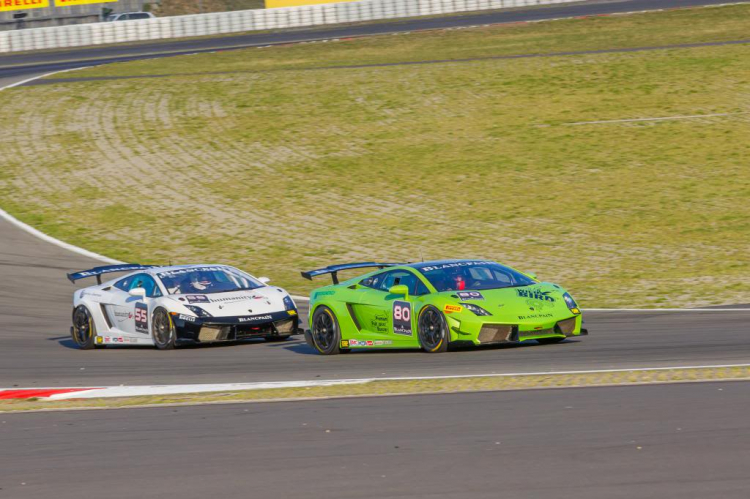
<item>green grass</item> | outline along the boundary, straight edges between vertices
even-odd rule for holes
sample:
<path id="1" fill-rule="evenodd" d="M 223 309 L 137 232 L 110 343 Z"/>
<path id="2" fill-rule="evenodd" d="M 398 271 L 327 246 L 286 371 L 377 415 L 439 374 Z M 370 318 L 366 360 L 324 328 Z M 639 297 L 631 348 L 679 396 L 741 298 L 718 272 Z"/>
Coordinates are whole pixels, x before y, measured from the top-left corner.
<path id="1" fill-rule="evenodd" d="M 305 400 L 331 398 L 453 393 L 607 386 L 750 380 L 750 369 L 746 365 L 737 367 L 681 368 L 658 370 L 595 372 L 588 373 L 499 376 L 481 376 L 461 378 L 374 381 L 357 384 L 294 388 L 261 389 L 226 392 L 109 398 L 52 401 L 35 399 L 0 401 L 0 413 L 53 410 L 106 409 L 179 405 Z"/>
<path id="2" fill-rule="evenodd" d="M 300 293 L 313 287 L 297 271 L 337 262 L 474 256 L 499 260 L 566 285 L 585 306 L 688 306 L 750 301 L 748 242 L 750 238 L 750 114 L 674 121 L 569 126 L 572 122 L 666 116 L 750 112 L 750 46 L 739 45 L 646 52 L 351 69 L 301 70 L 313 67 L 719 41 L 748 37 L 750 5 L 640 15 L 391 36 L 334 43 L 255 49 L 113 65 L 62 75 L 66 77 L 236 71 L 228 74 L 71 83 L 13 89 L 0 93 L 0 206 L 55 237 L 119 259 L 152 262 L 220 261 L 240 266 Z"/>

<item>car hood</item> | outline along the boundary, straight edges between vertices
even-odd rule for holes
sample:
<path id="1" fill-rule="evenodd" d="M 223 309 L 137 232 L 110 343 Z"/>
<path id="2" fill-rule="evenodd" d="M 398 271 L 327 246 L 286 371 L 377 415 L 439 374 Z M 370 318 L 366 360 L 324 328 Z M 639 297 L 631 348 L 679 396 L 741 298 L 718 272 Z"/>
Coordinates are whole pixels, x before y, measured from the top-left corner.
<path id="1" fill-rule="evenodd" d="M 199 307 L 215 317 L 226 317 L 245 316 L 282 311 L 286 308 L 282 300 L 289 294 L 278 287 L 268 286 L 251 290 L 220 293 L 173 295 L 169 297 L 183 305 L 190 305 Z"/>
<path id="2" fill-rule="evenodd" d="M 483 308 L 495 316 L 505 316 L 512 315 L 520 318 L 541 315 L 557 316 L 563 313 L 569 316 L 570 312 L 563 298 L 565 290 L 555 284 L 547 283 L 537 283 L 528 286 L 485 290 L 470 290 L 446 292 L 442 293 L 449 296 L 458 303 L 473 303 Z"/>

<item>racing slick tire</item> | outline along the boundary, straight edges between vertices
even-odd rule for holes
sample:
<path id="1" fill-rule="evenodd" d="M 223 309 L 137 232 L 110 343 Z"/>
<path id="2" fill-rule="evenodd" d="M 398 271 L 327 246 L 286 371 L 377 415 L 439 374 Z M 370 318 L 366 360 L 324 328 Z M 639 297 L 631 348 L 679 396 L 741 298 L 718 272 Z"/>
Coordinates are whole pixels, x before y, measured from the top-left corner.
<path id="1" fill-rule="evenodd" d="M 320 306 L 315 311 L 312 318 L 312 327 L 311 332 L 312 346 L 320 353 L 324 355 L 333 355 L 342 353 L 340 347 L 341 337 L 340 328 L 335 314 L 327 306 Z"/>
<path id="2" fill-rule="evenodd" d="M 89 350 L 97 347 L 95 342 L 96 338 L 96 328 L 92 316 L 85 305 L 80 305 L 74 309 L 72 316 L 73 325 L 71 328 L 71 337 L 78 347 L 83 350 Z"/>
<path id="3" fill-rule="evenodd" d="M 162 350 L 171 350 L 175 348 L 176 340 L 176 329 L 169 313 L 164 308 L 160 307 L 153 312 L 152 319 L 152 335 L 154 343 L 157 349 Z"/>
<path id="4" fill-rule="evenodd" d="M 417 323 L 418 337 L 420 345 L 425 352 L 432 353 L 441 353 L 447 351 L 450 336 L 448 325 L 444 315 L 435 307 L 431 305 L 427 305 L 420 311 Z"/>
<path id="5" fill-rule="evenodd" d="M 536 340 L 540 345 L 551 344 L 555 344 L 563 341 L 567 338 L 563 337 L 551 337 L 549 338 L 541 338 Z"/>

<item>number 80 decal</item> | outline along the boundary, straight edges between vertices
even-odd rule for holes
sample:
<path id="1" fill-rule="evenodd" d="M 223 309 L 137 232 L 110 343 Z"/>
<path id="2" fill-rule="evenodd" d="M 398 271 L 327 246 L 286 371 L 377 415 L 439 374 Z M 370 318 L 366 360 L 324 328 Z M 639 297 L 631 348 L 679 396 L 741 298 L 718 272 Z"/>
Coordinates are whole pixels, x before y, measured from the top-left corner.
<path id="1" fill-rule="evenodd" d="M 411 317 L 411 304 L 403 301 L 394 301 L 393 306 L 393 330 L 394 334 L 412 336 Z"/>

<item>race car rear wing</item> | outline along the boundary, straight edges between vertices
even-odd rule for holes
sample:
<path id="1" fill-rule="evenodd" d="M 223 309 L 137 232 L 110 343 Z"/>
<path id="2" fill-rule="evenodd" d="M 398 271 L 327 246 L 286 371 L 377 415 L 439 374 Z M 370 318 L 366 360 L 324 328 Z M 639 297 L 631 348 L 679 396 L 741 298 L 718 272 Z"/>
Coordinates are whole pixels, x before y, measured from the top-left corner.
<path id="1" fill-rule="evenodd" d="M 120 272 L 127 272 L 137 270 L 142 270 L 155 267 L 155 265 L 127 264 L 121 264 L 119 265 L 113 265 L 96 267 L 91 269 L 67 274 L 67 278 L 73 283 L 77 280 L 89 277 L 97 277 L 97 284 L 101 284 L 101 274 Z"/>
<path id="2" fill-rule="evenodd" d="M 330 266 L 320 269 L 313 270 L 305 272 L 300 272 L 303 278 L 310 280 L 314 277 L 327 274 L 331 274 L 333 284 L 339 284 L 338 275 L 339 271 L 344 270 L 362 268 L 369 268 L 373 267 L 382 268 L 394 266 L 403 264 L 397 263 L 359 262 L 361 263 L 354 263 L 335 265 Z"/>

